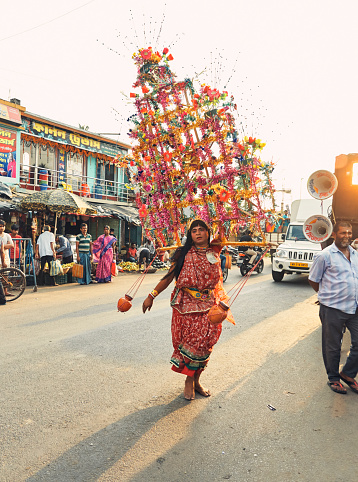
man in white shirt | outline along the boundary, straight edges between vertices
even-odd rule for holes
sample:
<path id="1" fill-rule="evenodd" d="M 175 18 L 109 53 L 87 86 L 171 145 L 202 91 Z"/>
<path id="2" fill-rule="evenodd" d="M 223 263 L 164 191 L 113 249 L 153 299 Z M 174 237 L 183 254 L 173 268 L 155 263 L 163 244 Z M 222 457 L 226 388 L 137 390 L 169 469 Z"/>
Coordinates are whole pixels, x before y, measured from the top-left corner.
<path id="1" fill-rule="evenodd" d="M 0 238 L 2 239 L 5 256 L 5 262 L 8 268 L 10 265 L 10 261 L 9 250 L 14 247 L 14 245 L 11 237 L 9 233 L 5 233 L 5 221 L 1 219 L 0 222 Z"/>
<path id="2" fill-rule="evenodd" d="M 51 228 L 47 225 L 44 226 L 44 231 L 39 237 L 37 241 L 36 248 L 36 252 L 35 256 L 37 259 L 40 258 L 41 266 L 38 278 L 38 282 L 39 286 L 43 285 L 45 284 L 44 273 L 44 268 L 47 262 L 50 268 L 50 263 L 56 258 L 55 243 L 55 238 L 53 233 L 51 233 Z M 50 286 L 56 286 L 54 277 L 50 277 Z"/>

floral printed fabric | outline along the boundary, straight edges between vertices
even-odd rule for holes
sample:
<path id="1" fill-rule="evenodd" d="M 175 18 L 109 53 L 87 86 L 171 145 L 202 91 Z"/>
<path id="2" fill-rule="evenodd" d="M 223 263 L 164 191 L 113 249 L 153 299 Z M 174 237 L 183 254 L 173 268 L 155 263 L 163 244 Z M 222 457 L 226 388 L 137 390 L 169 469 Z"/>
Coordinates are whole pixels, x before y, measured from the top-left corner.
<path id="1" fill-rule="evenodd" d="M 186 256 L 185 261 L 174 290 L 171 303 L 173 308 L 172 325 L 172 339 L 174 350 L 171 360 L 173 370 L 193 377 L 196 370 L 203 370 L 207 364 L 211 353 L 220 336 L 222 329 L 222 324 L 213 324 L 209 322 L 208 312 L 215 303 L 227 296 L 222 287 L 221 278 L 220 258 L 212 249 L 200 251 L 193 246 Z M 207 300 L 201 301 L 194 298 L 188 293 L 182 290 L 184 287 L 197 289 L 201 291 L 208 289 L 213 291 Z M 217 263 L 211 265 L 206 256 L 207 251 L 215 254 Z"/>

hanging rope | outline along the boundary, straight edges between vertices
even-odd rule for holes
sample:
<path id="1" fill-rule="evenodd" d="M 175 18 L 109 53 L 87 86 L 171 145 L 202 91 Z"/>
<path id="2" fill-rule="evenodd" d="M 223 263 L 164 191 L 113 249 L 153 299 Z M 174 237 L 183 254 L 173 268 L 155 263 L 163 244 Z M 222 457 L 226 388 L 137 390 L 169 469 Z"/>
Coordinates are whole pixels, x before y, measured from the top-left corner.
<path id="1" fill-rule="evenodd" d="M 129 289 L 126 294 L 132 298 L 133 299 L 138 291 L 140 286 L 142 283 L 146 275 L 152 264 L 155 260 L 157 258 L 158 254 L 157 253 L 151 262 L 147 267 L 145 270 L 137 279 Z"/>
<path id="2" fill-rule="evenodd" d="M 228 291 L 228 296 L 232 291 L 232 293 L 230 297 L 229 306 L 231 306 L 234 302 L 240 293 L 242 289 L 255 269 L 266 254 L 269 250 L 269 246 L 263 253 L 259 259 L 256 263 L 246 275 Z"/>

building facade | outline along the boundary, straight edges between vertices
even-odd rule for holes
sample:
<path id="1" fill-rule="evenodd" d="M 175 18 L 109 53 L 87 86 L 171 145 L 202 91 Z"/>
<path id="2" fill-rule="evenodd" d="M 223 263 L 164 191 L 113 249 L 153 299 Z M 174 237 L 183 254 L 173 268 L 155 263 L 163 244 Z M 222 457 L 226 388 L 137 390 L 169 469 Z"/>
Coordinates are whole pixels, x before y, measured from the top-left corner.
<path id="1" fill-rule="evenodd" d="M 113 227 L 121 245 L 131 241 L 140 242 L 141 232 L 139 220 L 134 202 L 134 195 L 129 186 L 124 168 L 119 165 L 118 158 L 128 153 L 130 146 L 103 136 L 28 112 L 16 98 L 9 102 L 0 100 L 0 180 L 7 184 L 18 185 L 17 190 L 23 194 L 43 190 L 62 188 L 83 197 L 97 208 L 100 215 L 84 219 L 89 223 L 90 233 L 95 237 L 103 233 L 103 226 L 108 223 Z M 75 234 L 83 220 L 80 216 L 63 215 L 60 219 L 59 229 L 65 234 Z M 50 216 L 46 221 L 52 222 Z"/>

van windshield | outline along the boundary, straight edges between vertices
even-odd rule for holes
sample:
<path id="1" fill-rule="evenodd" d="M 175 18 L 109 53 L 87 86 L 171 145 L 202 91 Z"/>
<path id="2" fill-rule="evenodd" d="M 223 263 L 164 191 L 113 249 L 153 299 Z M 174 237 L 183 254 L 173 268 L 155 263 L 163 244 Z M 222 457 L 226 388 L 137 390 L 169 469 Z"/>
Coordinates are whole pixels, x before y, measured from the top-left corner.
<path id="1" fill-rule="evenodd" d="M 293 240 L 297 241 L 306 240 L 306 238 L 303 233 L 303 226 L 301 225 L 289 225 L 286 237 L 287 240 Z"/>

